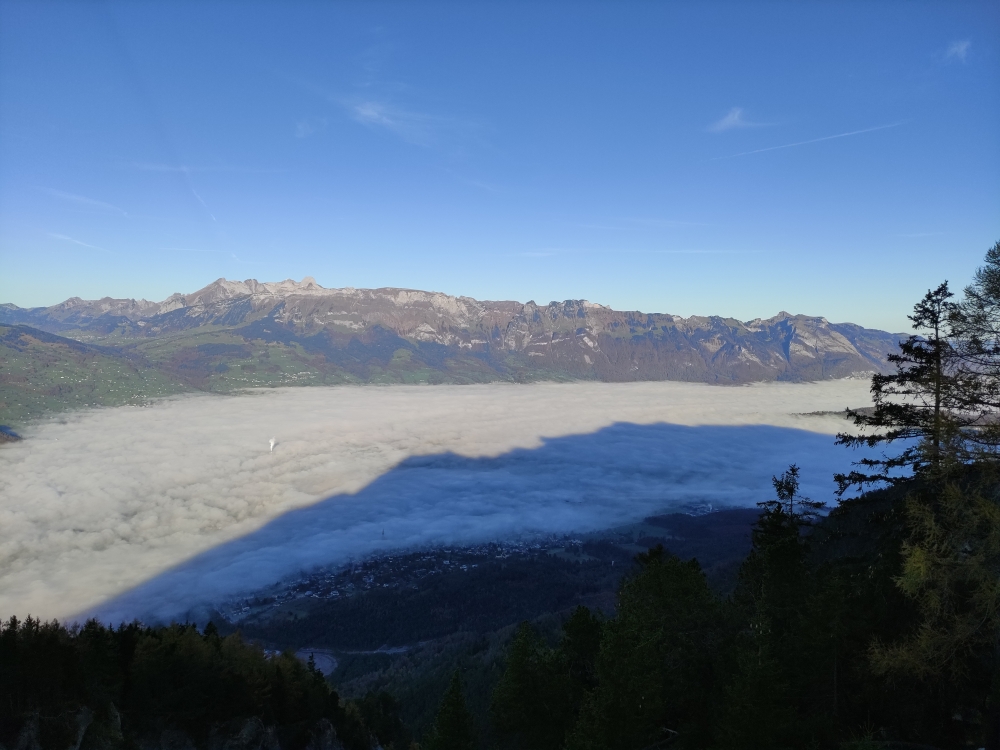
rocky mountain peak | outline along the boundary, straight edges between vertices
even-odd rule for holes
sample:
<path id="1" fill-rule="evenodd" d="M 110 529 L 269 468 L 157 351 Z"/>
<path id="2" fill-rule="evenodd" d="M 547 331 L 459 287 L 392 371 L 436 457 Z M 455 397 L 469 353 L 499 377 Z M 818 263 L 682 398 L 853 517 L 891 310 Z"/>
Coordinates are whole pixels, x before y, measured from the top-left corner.
<path id="1" fill-rule="evenodd" d="M 483 301 L 436 292 L 390 287 L 374 289 L 324 288 L 308 275 L 300 281 L 263 282 L 220 278 L 191 294 L 175 294 L 160 302 L 106 298 L 92 302 L 73 298 L 53 307 L 24 310 L 11 305 L 0 308 L 0 323 L 25 323 L 53 333 L 77 331 L 88 342 L 108 334 L 140 340 L 209 326 L 249 341 L 299 342 L 297 346 L 340 362 L 348 349 L 358 352 L 375 345 L 375 361 L 407 347 L 420 354 L 429 344 L 445 348 L 427 352 L 427 367 L 440 368 L 467 357 L 477 378 L 516 361 L 529 372 L 552 372 L 561 377 L 597 377 L 603 379 L 670 379 L 718 382 L 839 377 L 886 368 L 886 355 L 898 345 L 898 336 L 785 311 L 746 322 L 718 316 L 690 316 L 618 310 L 582 299 L 548 302 Z"/>

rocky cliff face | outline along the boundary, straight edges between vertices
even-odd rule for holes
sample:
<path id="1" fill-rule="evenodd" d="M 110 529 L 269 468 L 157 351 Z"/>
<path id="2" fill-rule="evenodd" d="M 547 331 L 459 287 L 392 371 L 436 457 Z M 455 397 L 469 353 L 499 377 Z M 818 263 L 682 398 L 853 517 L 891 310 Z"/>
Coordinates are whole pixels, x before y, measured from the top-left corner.
<path id="1" fill-rule="evenodd" d="M 293 343 L 331 362 L 377 360 L 387 362 L 401 350 L 430 368 L 446 370 L 454 359 L 477 361 L 501 378 L 516 370 L 534 377 L 594 378 L 614 381 L 660 379 L 729 383 L 774 380 L 811 380 L 841 377 L 886 370 L 886 355 L 895 349 L 901 336 L 847 324 L 832 324 L 824 318 L 779 313 L 776 317 L 745 322 L 721 317 L 682 317 L 666 314 L 616 310 L 580 299 L 539 305 L 533 302 L 489 301 L 407 289 L 325 289 L 308 277 L 299 282 L 217 281 L 189 295 L 175 294 L 161 302 L 109 299 L 90 301 L 73 298 L 52 307 L 24 309 L 9 305 L 0 306 L 0 323 L 20 323 L 86 340 L 113 338 L 119 345 L 212 326 L 212 330 L 226 329 L 248 341 Z"/>

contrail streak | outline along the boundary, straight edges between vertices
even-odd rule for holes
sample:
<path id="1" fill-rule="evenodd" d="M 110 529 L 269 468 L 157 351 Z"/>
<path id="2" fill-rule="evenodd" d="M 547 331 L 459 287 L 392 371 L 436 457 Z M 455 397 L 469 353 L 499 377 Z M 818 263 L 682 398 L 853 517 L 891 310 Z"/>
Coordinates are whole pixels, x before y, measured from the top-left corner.
<path id="1" fill-rule="evenodd" d="M 69 242 L 91 249 L 95 249 L 104 252 L 108 253 L 112 252 L 104 248 L 81 241 L 66 235 L 49 232 L 49 236 L 53 238 Z"/>
<path id="2" fill-rule="evenodd" d="M 900 122 L 887 125 L 880 126 L 838 134 L 799 142 L 764 148 L 725 156 L 714 157 L 712 160 L 719 160 L 783 149 L 851 136 L 897 127 L 904 124 Z"/>
<path id="3" fill-rule="evenodd" d="M 200 195 L 199 195 L 192 186 L 191 191 L 192 193 L 206 210 L 211 218 L 213 219 L 213 222 L 217 222 L 216 218 Z"/>

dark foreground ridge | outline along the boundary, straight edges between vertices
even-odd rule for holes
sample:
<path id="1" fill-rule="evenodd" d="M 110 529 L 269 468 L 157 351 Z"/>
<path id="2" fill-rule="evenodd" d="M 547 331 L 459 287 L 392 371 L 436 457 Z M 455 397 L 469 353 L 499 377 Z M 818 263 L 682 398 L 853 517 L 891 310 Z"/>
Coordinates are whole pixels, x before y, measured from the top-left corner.
<path id="1" fill-rule="evenodd" d="M 235 610 L 217 614 L 213 624 L 148 628 L 137 624 L 108 629 L 92 621 L 80 630 L 32 621 L 9 621 L 0 635 L 0 695 L 11 699 L 0 706 L 0 744 L 4 747 L 128 747 L 157 748 L 194 746 L 212 748 L 364 748 L 409 745 L 411 728 L 426 736 L 435 716 L 438 699 L 456 665 L 465 664 L 478 722 L 486 731 L 485 715 L 502 657 L 518 621 L 534 621 L 555 636 L 563 619 L 582 604 L 613 617 L 618 586 L 647 544 L 667 541 L 682 554 L 701 549 L 721 591 L 733 588 L 738 565 L 748 550 L 757 509 L 731 509 L 703 515 L 670 514 L 579 538 L 552 539 L 548 544 L 511 543 L 440 549 L 373 559 L 338 571 L 317 572 L 281 589 L 243 600 Z M 333 666 L 323 678 L 320 665 Z"/>
<path id="2" fill-rule="evenodd" d="M 867 653 L 873 637 L 891 643 L 912 628 L 916 612 L 897 586 L 907 485 L 846 501 L 810 531 L 793 509 L 736 509 L 696 516 L 672 514 L 583 538 L 565 538 L 546 545 L 499 545 L 442 549 L 377 560 L 337 572 L 317 572 L 284 590 L 246 600 L 232 621 L 151 628 L 131 624 L 111 629 L 92 621 L 81 629 L 11 619 L 0 634 L 0 744 L 6 748 L 334 748 L 443 747 L 440 733 L 458 700 L 475 747 L 596 748 L 631 750 L 653 744 L 682 748 L 836 748 L 840 750 L 964 747 L 984 718 L 968 711 L 984 685 L 975 670 L 961 682 L 891 678 L 874 671 Z"/>

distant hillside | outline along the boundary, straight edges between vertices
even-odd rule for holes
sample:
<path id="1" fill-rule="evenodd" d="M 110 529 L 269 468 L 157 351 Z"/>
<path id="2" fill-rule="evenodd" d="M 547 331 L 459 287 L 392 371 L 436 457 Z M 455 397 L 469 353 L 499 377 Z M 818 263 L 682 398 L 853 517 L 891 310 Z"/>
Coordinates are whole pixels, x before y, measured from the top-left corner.
<path id="1" fill-rule="evenodd" d="M 406 289 L 325 289 L 308 277 L 301 282 L 264 283 L 221 279 L 190 295 L 176 294 L 161 302 L 104 298 L 95 302 L 72 298 L 52 307 L 23 309 L 10 304 L 0 305 L 0 325 L 26 326 L 90 346 L 90 350 L 35 337 L 36 347 L 18 350 L 19 369 L 37 367 L 32 357 L 78 363 L 83 358 L 109 357 L 143 374 L 160 373 L 152 390 L 158 393 L 192 388 L 220 391 L 256 386 L 358 382 L 466 382 L 595 379 L 607 381 L 670 380 L 733 384 L 776 380 L 797 381 L 836 378 L 884 370 L 901 336 L 848 324 L 833 324 L 822 318 L 780 313 L 776 317 L 745 322 L 721 317 L 681 317 L 669 314 L 620 311 L 579 299 L 540 306 L 533 302 L 488 301 Z M 18 407 L 9 387 L 20 375 L 6 366 L 0 388 L 5 410 Z M 95 392 L 101 387 L 78 372 L 78 391 L 89 381 Z M 86 401 L 78 392 L 68 404 Z M 48 394 L 56 385 L 43 378 Z"/>
<path id="2" fill-rule="evenodd" d="M 188 387 L 177 379 L 144 362 L 140 356 L 108 348 L 85 344 L 23 325 L 0 325 L 0 424 L 19 424 L 49 412 L 85 406 L 111 406 L 143 403 L 147 398 L 180 392 Z"/>

